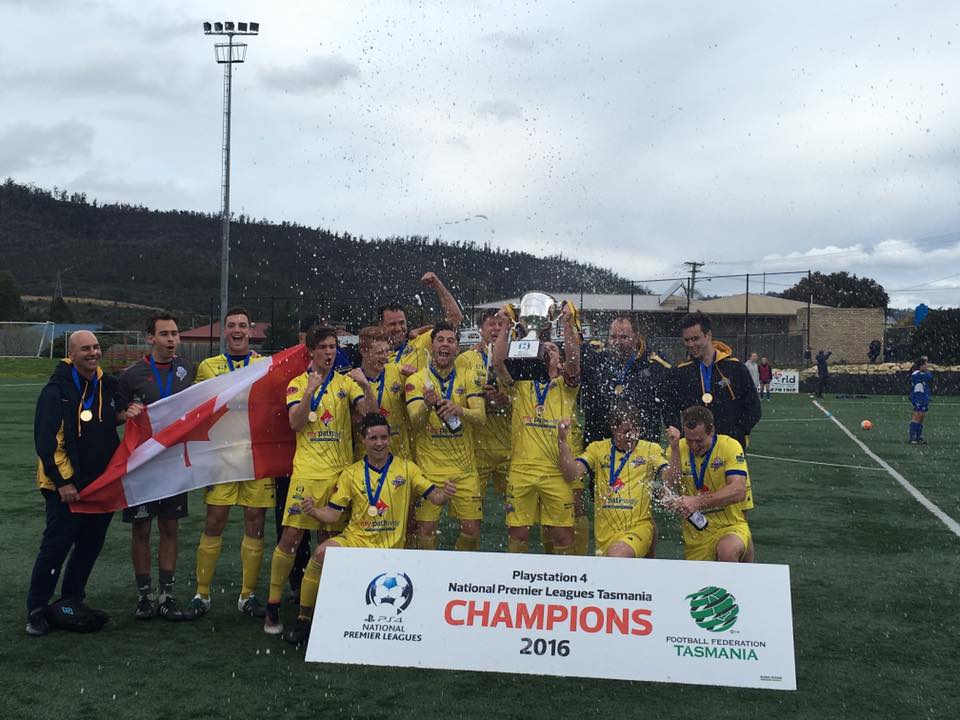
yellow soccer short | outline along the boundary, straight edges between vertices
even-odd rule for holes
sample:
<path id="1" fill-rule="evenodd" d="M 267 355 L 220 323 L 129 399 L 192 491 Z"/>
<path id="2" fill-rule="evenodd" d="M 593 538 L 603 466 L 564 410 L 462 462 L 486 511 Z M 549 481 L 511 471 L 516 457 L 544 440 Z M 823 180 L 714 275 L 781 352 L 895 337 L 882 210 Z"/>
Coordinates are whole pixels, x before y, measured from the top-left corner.
<path id="1" fill-rule="evenodd" d="M 700 534 L 700 537 L 696 543 L 685 543 L 684 554 L 686 560 L 715 561 L 717 545 L 722 538 L 731 535 L 738 537 L 742 543 L 745 551 L 751 541 L 751 533 L 748 524 L 744 522 L 720 527 L 713 529 L 712 525 L 708 527 L 707 531 Z"/>
<path id="2" fill-rule="evenodd" d="M 448 479 L 456 484 L 456 493 L 447 504 L 449 517 L 464 520 L 483 520 L 483 498 L 480 492 L 481 483 L 478 474 L 471 474 L 448 477 L 427 474 L 427 478 L 438 488 L 442 487 Z M 436 505 L 428 499 L 421 497 L 415 507 L 414 516 L 417 521 L 424 522 L 437 522 L 441 514 L 441 506 Z"/>
<path id="3" fill-rule="evenodd" d="M 654 529 L 653 522 L 638 525 L 626 530 L 615 533 L 601 546 L 598 542 L 597 553 L 604 556 L 611 546 L 619 542 L 624 543 L 631 547 L 636 558 L 644 558 L 649 551 L 653 540 Z"/>
<path id="4" fill-rule="evenodd" d="M 509 453 L 489 453 L 482 451 L 477 451 L 478 472 L 480 479 L 480 493 L 482 497 L 486 496 L 488 485 L 492 483 L 495 492 L 501 496 L 505 495 L 509 465 Z"/>
<path id="5" fill-rule="evenodd" d="M 369 537 L 353 533 L 348 530 L 332 539 L 341 547 L 360 548 L 380 548 L 378 549 L 402 548 L 403 544 L 404 536 L 400 536 L 400 544 L 384 544 L 383 538 Z M 384 533 L 384 537 L 389 537 L 391 533 Z"/>
<path id="6" fill-rule="evenodd" d="M 233 506 L 237 505 L 255 508 L 271 508 L 275 506 L 275 484 L 273 478 L 266 478 L 243 481 L 223 483 L 207 487 L 205 492 L 204 500 L 207 505 L 222 506 Z"/>
<path id="7" fill-rule="evenodd" d="M 526 470 L 511 470 L 508 477 L 505 500 L 506 504 L 506 520 L 508 527 L 526 527 L 539 523 L 544 526 L 563 527 L 574 527 L 574 513 L 573 490 L 570 484 L 558 472 L 533 472 Z"/>
<path id="8" fill-rule="evenodd" d="M 346 512 L 341 516 L 341 520 L 335 523 L 322 523 L 318 520 L 303 513 L 300 509 L 300 503 L 307 497 L 312 497 L 316 507 L 323 507 L 327 505 L 335 490 L 338 478 L 334 476 L 327 478 L 291 479 L 284 510 L 283 525 L 305 530 L 318 530 L 322 529 L 328 532 L 342 532 L 346 527 L 349 517 Z"/>

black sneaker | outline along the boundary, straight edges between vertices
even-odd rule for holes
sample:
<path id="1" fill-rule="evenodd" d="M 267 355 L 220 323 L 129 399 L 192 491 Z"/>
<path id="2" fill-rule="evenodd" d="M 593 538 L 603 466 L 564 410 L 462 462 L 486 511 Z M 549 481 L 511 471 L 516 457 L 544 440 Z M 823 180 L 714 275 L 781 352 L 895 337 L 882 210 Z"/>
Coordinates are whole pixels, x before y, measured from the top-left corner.
<path id="1" fill-rule="evenodd" d="M 152 593 L 141 593 L 134 613 L 135 618 L 144 620 L 153 618 L 157 613 Z"/>
<path id="2" fill-rule="evenodd" d="M 26 626 L 26 631 L 28 635 L 40 637 L 48 634 L 52 628 L 46 616 L 46 608 L 39 608 L 30 612 L 28 616 L 28 622 Z"/>
<path id="3" fill-rule="evenodd" d="M 280 619 L 280 603 L 268 603 L 266 609 L 264 625 L 264 632 L 271 635 L 280 635 L 283 631 L 283 625 Z"/>
<path id="4" fill-rule="evenodd" d="M 311 626 L 311 619 L 307 618 L 298 618 L 292 629 L 284 634 L 284 639 L 289 643 L 293 645 L 299 645 L 305 642 L 309 637 Z"/>
<path id="5" fill-rule="evenodd" d="M 160 604 L 158 608 L 158 614 L 167 620 L 172 621 L 179 621 L 187 619 L 193 619 L 197 616 L 191 614 L 187 617 L 188 614 L 180 609 L 175 599 L 172 595 L 167 595 Z"/>
<path id="6" fill-rule="evenodd" d="M 266 610 L 255 595 L 251 593 L 247 598 L 238 598 L 238 611 L 244 614 L 252 617 L 261 619 L 266 616 Z"/>

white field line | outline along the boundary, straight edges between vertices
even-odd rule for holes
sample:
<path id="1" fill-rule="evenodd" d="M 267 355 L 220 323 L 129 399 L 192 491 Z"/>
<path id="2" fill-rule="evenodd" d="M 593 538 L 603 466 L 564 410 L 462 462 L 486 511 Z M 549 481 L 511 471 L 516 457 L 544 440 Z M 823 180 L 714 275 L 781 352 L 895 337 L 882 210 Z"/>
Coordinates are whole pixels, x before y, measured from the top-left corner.
<path id="1" fill-rule="evenodd" d="M 0 384 L 0 387 L 20 387 L 39 386 L 47 384 L 43 382 L 31 382 L 29 383 L 20 383 L 4 384 Z"/>
<path id="2" fill-rule="evenodd" d="M 952 532 L 960 538 L 960 524 L 940 509 L 884 460 L 877 455 L 818 402 L 814 399 L 813 404 L 829 418 L 854 442 L 872 459 L 892 476 L 900 485 L 924 507 L 936 517 Z"/>
<path id="3" fill-rule="evenodd" d="M 876 472 L 882 472 L 884 468 L 853 465 L 839 464 L 829 463 L 817 461 L 813 461 L 762 455 L 748 451 L 746 455 L 748 460 L 758 458 L 785 462 L 807 464 L 830 467 L 862 470 Z"/>
<path id="4" fill-rule="evenodd" d="M 761 422 L 765 424 L 767 423 L 780 422 L 823 422 L 825 418 L 814 417 L 816 418 L 771 418 L 773 419 L 762 418 Z"/>

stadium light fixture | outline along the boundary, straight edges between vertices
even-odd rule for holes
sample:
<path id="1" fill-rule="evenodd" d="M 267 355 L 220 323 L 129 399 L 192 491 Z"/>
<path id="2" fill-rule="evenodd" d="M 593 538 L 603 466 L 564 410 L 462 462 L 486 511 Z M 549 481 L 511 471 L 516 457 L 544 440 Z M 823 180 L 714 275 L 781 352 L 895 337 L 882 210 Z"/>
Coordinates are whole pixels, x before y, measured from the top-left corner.
<path id="1" fill-rule="evenodd" d="M 247 44 L 234 42 L 234 35 L 255 35 L 259 33 L 259 23 L 248 22 L 219 21 L 212 23 L 203 21 L 203 30 L 205 35 L 227 35 L 227 43 L 215 43 L 215 56 L 217 63 L 224 65 L 222 165 L 221 187 L 222 193 L 221 219 L 222 223 L 222 237 L 220 283 L 220 317 L 222 321 L 229 306 L 229 261 L 230 239 L 230 174 L 231 142 L 232 64 L 245 62 Z M 220 352 L 225 351 L 225 340 L 221 332 L 220 343 Z"/>

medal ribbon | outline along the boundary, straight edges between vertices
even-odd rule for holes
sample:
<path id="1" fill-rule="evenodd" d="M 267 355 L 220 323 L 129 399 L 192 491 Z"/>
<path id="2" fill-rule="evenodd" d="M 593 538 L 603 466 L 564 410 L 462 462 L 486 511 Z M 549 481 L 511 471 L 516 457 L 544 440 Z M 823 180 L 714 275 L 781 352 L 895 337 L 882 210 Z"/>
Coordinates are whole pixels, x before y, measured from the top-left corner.
<path id="1" fill-rule="evenodd" d="M 154 376 L 156 380 L 161 400 L 162 399 L 172 394 L 173 379 L 175 374 L 173 360 L 171 360 L 166 383 L 164 386 L 157 364 L 156 364 L 152 354 L 149 357 L 149 362 Z"/>
<path id="2" fill-rule="evenodd" d="M 695 486 L 698 491 L 701 490 L 704 484 L 710 458 L 717 441 L 717 435 L 714 434 L 712 443 L 705 456 L 702 464 L 699 469 L 699 474 L 698 474 L 696 461 L 692 450 L 689 450 L 689 459 L 691 471 L 694 478 Z"/>
<path id="3" fill-rule="evenodd" d="M 394 361 L 395 364 L 400 365 L 401 363 L 402 356 L 406 349 L 408 342 L 404 340 L 404 343 L 397 349 L 396 354 Z"/>
<path id="4" fill-rule="evenodd" d="M 445 381 L 437 372 L 431 363 L 430 368 L 432 375 L 436 378 L 440 385 L 441 396 L 446 400 L 451 400 L 454 386 L 454 382 L 456 375 L 455 367 Z"/>
<path id="5" fill-rule="evenodd" d="M 700 369 L 701 383 L 702 383 L 703 393 L 711 393 L 712 383 L 712 372 L 715 364 L 716 352 L 714 355 L 714 361 L 709 366 L 705 366 L 702 362 L 698 360 L 698 364 Z"/>
<path id="6" fill-rule="evenodd" d="M 533 384 L 537 403 L 537 407 L 545 407 L 545 402 L 551 386 L 551 380 L 548 380 L 546 384 L 542 388 L 538 380 L 534 379 Z"/>
<path id="7" fill-rule="evenodd" d="M 314 393 L 310 400 L 310 407 L 311 411 L 315 412 L 319 406 L 330 382 L 335 374 L 332 368 L 331 368 L 319 391 Z"/>
<path id="8" fill-rule="evenodd" d="M 609 484 L 612 488 L 615 485 L 616 481 L 628 460 L 632 454 L 632 449 L 623 455 L 623 457 L 615 471 L 614 472 L 615 457 L 617 448 L 611 441 L 611 447 L 609 463 L 610 474 L 609 479 Z"/>
<path id="9" fill-rule="evenodd" d="M 91 391 L 89 398 L 84 398 L 84 391 L 81 387 L 79 374 L 75 367 L 71 366 L 73 381 L 77 389 L 81 396 L 82 405 L 84 410 L 90 410 L 91 407 L 95 398 L 95 394 L 99 379 L 95 370 L 94 374 Z"/>
<path id="10" fill-rule="evenodd" d="M 382 408 L 382 400 L 385 384 L 385 371 L 381 370 L 380 374 L 376 378 L 372 378 L 365 376 L 369 383 L 378 383 L 377 402 L 378 407 Z"/>
<path id="11" fill-rule="evenodd" d="M 621 375 L 620 380 L 620 385 L 624 385 L 628 374 L 632 368 L 637 358 L 636 353 L 630 357 Z"/>
<path id="12" fill-rule="evenodd" d="M 371 467 L 368 459 L 365 455 L 364 462 L 364 470 L 365 488 L 370 507 L 376 507 L 379 501 L 386 478 L 394 456 L 390 454 L 380 474 L 377 485 L 376 491 L 374 492 L 371 484 L 370 471 Z"/>
<path id="13" fill-rule="evenodd" d="M 224 354 L 224 356 L 230 372 L 234 372 L 235 368 L 233 361 L 229 354 Z M 252 356 L 252 352 L 248 352 L 243 361 L 243 367 L 247 367 L 249 364 Z"/>

